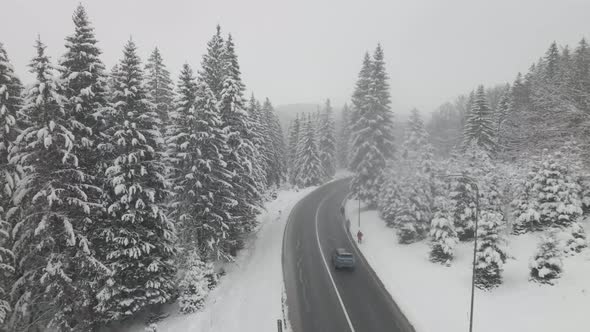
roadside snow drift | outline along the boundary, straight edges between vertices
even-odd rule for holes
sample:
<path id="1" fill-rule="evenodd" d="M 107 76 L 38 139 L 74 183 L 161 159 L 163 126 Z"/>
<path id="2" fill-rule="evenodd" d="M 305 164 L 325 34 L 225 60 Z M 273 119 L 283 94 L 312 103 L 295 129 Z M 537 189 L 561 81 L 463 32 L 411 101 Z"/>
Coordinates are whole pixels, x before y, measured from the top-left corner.
<path id="1" fill-rule="evenodd" d="M 397 235 L 379 217 L 377 211 L 361 208 L 361 227 L 364 237 L 360 249 L 391 295 L 418 332 L 447 332 L 468 331 L 473 243 L 460 243 L 456 249 L 456 256 L 450 267 L 430 262 L 428 240 L 408 245 L 398 244 Z M 564 258 L 564 273 L 554 286 L 529 282 L 529 261 L 538 244 L 538 233 L 508 237 L 509 254 L 515 259 L 509 259 L 504 267 L 503 284 L 490 291 L 481 291 L 476 289 L 473 330 L 479 332 L 521 332 L 525 331 L 546 332 L 561 331 L 565 332 L 588 331 L 590 326 L 590 249 L 574 256 Z M 351 222 L 351 233 L 356 234 L 358 227 L 358 201 L 348 201 L 346 208 L 347 217 Z M 582 226 L 590 231 L 590 224 L 587 220 Z"/>

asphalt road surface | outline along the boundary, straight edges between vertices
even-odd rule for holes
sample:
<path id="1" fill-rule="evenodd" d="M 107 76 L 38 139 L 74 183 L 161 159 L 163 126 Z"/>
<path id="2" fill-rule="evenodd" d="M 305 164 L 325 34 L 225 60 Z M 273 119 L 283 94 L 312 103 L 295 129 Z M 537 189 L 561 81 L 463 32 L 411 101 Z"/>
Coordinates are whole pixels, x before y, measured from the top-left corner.
<path id="1" fill-rule="evenodd" d="M 345 227 L 340 208 L 348 192 L 349 178 L 324 185 L 303 198 L 292 210 L 284 235 L 283 252 L 283 270 L 285 278 L 289 319 L 295 332 L 379 332 L 384 331 L 409 332 L 414 330 L 368 264 L 356 249 Z M 332 253 L 335 248 L 345 248 L 356 256 L 356 269 L 352 271 L 335 270 L 331 262 Z"/>

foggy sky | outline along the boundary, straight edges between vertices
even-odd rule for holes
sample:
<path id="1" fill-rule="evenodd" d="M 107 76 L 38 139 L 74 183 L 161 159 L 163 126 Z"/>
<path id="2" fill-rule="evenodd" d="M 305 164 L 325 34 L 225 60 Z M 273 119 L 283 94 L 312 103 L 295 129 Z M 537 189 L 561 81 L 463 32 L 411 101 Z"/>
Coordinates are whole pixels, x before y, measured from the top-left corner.
<path id="1" fill-rule="evenodd" d="M 466 0 L 293 0 L 237 0 L 233 1 L 185 0 L 102 0 L 98 1 L 80 1 L 85 5 L 103 53 L 102 59 L 108 69 L 120 59 L 124 45 L 131 35 L 138 46 L 144 61 L 155 46 L 159 47 L 176 83 L 181 64 L 188 62 L 197 70 L 207 43 L 219 23 L 224 33 L 232 32 L 246 87 L 260 97 L 269 97 L 274 104 L 317 103 L 329 97 L 337 107 L 349 100 L 365 51 L 372 51 L 378 42 L 382 42 L 390 78 L 393 107 L 396 112 L 405 112 L 413 106 L 428 112 L 440 104 L 481 84 L 488 85 L 512 81 L 518 71 L 526 71 L 530 64 L 543 54 L 552 41 L 573 46 L 584 36 L 590 37 L 590 0 L 496 0 L 492 1 Z M 80 0 L 5 0 L 0 6 L 0 37 L 19 76 L 27 83 L 31 80 L 27 65 L 34 54 L 33 43 L 39 32 L 54 62 L 64 53 L 64 37 L 73 33 L 72 13 Z"/>

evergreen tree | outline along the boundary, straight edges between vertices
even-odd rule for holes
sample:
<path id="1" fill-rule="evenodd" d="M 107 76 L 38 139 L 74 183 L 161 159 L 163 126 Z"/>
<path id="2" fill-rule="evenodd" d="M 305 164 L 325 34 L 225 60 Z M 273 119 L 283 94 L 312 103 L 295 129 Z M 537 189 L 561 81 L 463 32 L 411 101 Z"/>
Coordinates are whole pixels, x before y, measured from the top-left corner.
<path id="1" fill-rule="evenodd" d="M 488 211 L 484 211 L 481 215 L 481 219 L 478 225 L 478 241 L 476 250 L 475 283 L 478 288 L 488 290 L 502 284 L 502 278 L 501 274 L 503 270 L 503 266 L 508 256 L 506 249 L 506 242 L 502 236 L 503 223 L 503 219 L 502 215 L 496 212 Z"/>
<path id="2" fill-rule="evenodd" d="M 175 196 L 171 207 L 180 239 L 181 246 L 186 249 L 196 248 L 199 244 L 197 234 L 199 226 L 193 222 L 199 208 L 196 204 L 198 191 L 198 183 L 195 183 L 197 175 L 195 171 L 196 164 L 199 157 L 199 148 L 196 144 L 197 139 L 195 130 L 197 122 L 195 104 L 197 89 L 197 84 L 192 69 L 188 64 L 184 64 L 181 71 L 177 86 L 175 105 L 175 110 L 170 113 L 167 135 L 168 156 L 171 162 L 171 179 Z"/>
<path id="3" fill-rule="evenodd" d="M 378 206 L 381 218 L 386 222 L 389 227 L 393 227 L 398 224 L 398 220 L 396 220 L 401 204 L 401 186 L 398 181 L 400 177 L 398 172 L 399 168 L 399 163 L 390 162 L 383 173 L 383 180 L 379 192 Z"/>
<path id="4" fill-rule="evenodd" d="M 454 228 L 452 217 L 451 202 L 446 196 L 441 195 L 435 198 L 435 205 L 436 209 L 431 222 L 430 231 L 430 235 L 432 239 L 430 255 L 430 261 L 449 264 L 454 255 L 454 249 L 458 241 L 457 235 Z"/>
<path id="5" fill-rule="evenodd" d="M 550 232 L 549 234 L 542 237 L 537 251 L 530 262 L 530 280 L 541 283 L 549 284 L 553 284 L 555 279 L 560 278 L 563 268 L 562 253 L 559 242 L 555 233 L 556 232 Z"/>
<path id="6" fill-rule="evenodd" d="M 537 201 L 535 204 L 539 207 L 540 221 L 541 225 L 548 226 L 567 227 L 573 222 L 582 214 L 581 203 L 579 195 L 580 189 L 578 184 L 563 164 L 562 156 L 559 152 L 554 154 L 550 154 L 542 161 L 538 171 L 532 181 L 534 183 L 532 190 L 535 192 Z"/>
<path id="7" fill-rule="evenodd" d="M 344 104 L 341 115 L 342 117 L 341 119 L 338 133 L 337 160 L 339 167 L 344 168 L 348 168 L 348 159 L 350 147 L 349 148 L 350 134 L 349 128 L 350 124 L 350 114 L 351 112 L 347 104 Z"/>
<path id="8" fill-rule="evenodd" d="M 285 147 L 283 135 L 279 120 L 269 99 L 267 97 L 262 107 L 262 111 L 264 115 L 267 128 L 269 129 L 267 143 L 270 148 L 269 155 L 270 164 L 267 173 L 267 182 L 269 186 L 272 185 L 278 186 L 284 180 L 286 163 L 284 158 L 285 156 Z"/>
<path id="9" fill-rule="evenodd" d="M 322 172 L 321 163 L 315 137 L 315 133 L 311 116 L 308 115 L 308 117 L 303 129 L 302 135 L 300 135 L 300 140 L 298 150 L 298 158 L 297 156 L 299 170 L 296 183 L 300 186 L 305 187 L 319 185 L 322 179 Z"/>
<path id="10" fill-rule="evenodd" d="M 537 198 L 537 193 L 534 189 L 534 180 L 538 169 L 534 169 L 528 173 L 526 179 L 519 184 L 517 188 L 517 197 L 512 201 L 513 210 L 512 214 L 514 218 L 513 229 L 513 233 L 520 234 L 531 231 L 537 230 L 541 229 L 539 208 Z"/>
<path id="11" fill-rule="evenodd" d="M 152 52 L 145 67 L 146 77 L 146 87 L 148 94 L 148 99 L 154 106 L 162 124 L 168 124 L 169 115 L 173 108 L 174 93 L 173 90 L 173 83 L 170 74 L 165 65 L 159 49 L 156 47 Z"/>
<path id="12" fill-rule="evenodd" d="M 22 175 L 22 170 L 9 163 L 9 154 L 13 151 L 15 140 L 19 132 L 22 120 L 20 109 L 22 105 L 21 93 L 23 89 L 20 80 L 16 77 L 12 66 L 9 61 L 7 53 L 0 42 L 0 161 L 0 169 L 2 173 L 0 177 L 0 229 L 0 330 L 11 310 L 9 294 L 15 274 L 15 267 L 14 255 L 12 251 L 12 231 L 13 221 L 11 217 L 15 214 L 15 208 L 12 203 L 13 194 L 17 183 Z"/>
<path id="13" fill-rule="evenodd" d="M 318 132 L 318 142 L 319 156 L 324 174 L 323 179 L 328 180 L 334 176 L 336 169 L 336 145 L 334 121 L 332 114 L 332 109 L 329 98 L 327 99 L 325 107 L 320 117 Z"/>
<path id="14" fill-rule="evenodd" d="M 566 230 L 567 234 L 567 239 L 565 245 L 565 251 L 571 254 L 580 253 L 584 249 L 588 247 L 588 242 L 585 231 L 582 225 L 579 222 L 575 222 Z"/>
<path id="15" fill-rule="evenodd" d="M 492 121 L 491 112 L 485 93 L 484 86 L 480 84 L 474 97 L 473 104 L 466 119 L 464 134 L 464 147 L 467 147 L 474 143 L 483 149 L 489 154 L 492 154 L 496 152 L 496 142 L 494 128 Z"/>
<path id="16" fill-rule="evenodd" d="M 267 189 L 267 173 L 269 162 L 269 148 L 266 144 L 266 137 L 268 137 L 268 129 L 265 124 L 260 103 L 255 98 L 252 94 L 248 106 L 248 111 L 252 126 L 251 135 L 251 140 L 255 147 L 254 151 L 255 177 L 260 193 Z"/>
<path id="17" fill-rule="evenodd" d="M 497 141 L 496 145 L 499 150 L 503 150 L 506 149 L 506 131 L 508 131 L 506 124 L 506 122 L 512 110 L 511 87 L 507 85 L 495 111 L 496 115 L 496 132 L 495 136 Z"/>
<path id="18" fill-rule="evenodd" d="M 559 50 L 555 41 L 550 45 L 550 46 L 545 55 L 543 63 L 544 71 L 544 80 L 549 83 L 555 83 L 558 73 L 560 58 Z"/>
<path id="19" fill-rule="evenodd" d="M 211 282 L 215 277 L 213 265 L 202 260 L 196 252 L 193 251 L 188 253 L 186 268 L 179 282 L 179 301 L 180 311 L 186 314 L 193 313 L 201 309 L 208 294 L 212 286 Z"/>
<path id="20" fill-rule="evenodd" d="M 352 118 L 351 137 L 351 168 L 355 174 L 351 183 L 352 192 L 370 204 L 375 205 L 379 186 L 378 179 L 388 160 L 394 152 L 393 140 L 392 115 L 390 108 L 390 102 L 388 76 L 385 70 L 384 56 L 382 48 L 379 44 L 375 51 L 372 61 L 365 59 L 353 97 L 355 108 Z"/>
<path id="21" fill-rule="evenodd" d="M 299 114 L 297 114 L 295 119 L 292 121 L 289 132 L 288 147 L 288 164 L 290 165 L 289 172 L 289 183 L 294 184 L 297 177 L 298 169 L 296 165 L 298 165 L 297 156 L 297 148 L 299 139 L 302 132 L 302 127 L 300 121 Z"/>
<path id="22" fill-rule="evenodd" d="M 13 249 L 20 274 L 13 289 L 13 297 L 15 305 L 12 329 L 49 327 L 61 331 L 88 329 L 92 318 L 92 305 L 97 279 L 107 271 L 95 257 L 88 233 L 96 221 L 93 213 L 100 205 L 92 200 L 100 190 L 87 181 L 91 178 L 82 166 L 79 153 L 84 150 L 88 142 L 84 136 L 76 136 L 73 132 L 86 133 L 92 132 L 91 128 L 77 120 L 74 110 L 66 108 L 69 100 L 63 95 L 66 89 L 55 76 L 56 72 L 45 52 L 45 47 L 38 38 L 36 45 L 37 54 L 30 64 L 31 70 L 36 76 L 35 82 L 26 91 L 23 111 L 30 122 L 30 126 L 22 131 L 15 142 L 16 146 L 11 162 L 24 168 L 27 172 L 19 183 L 15 193 L 15 204 L 24 208 L 13 232 L 15 240 Z"/>
<path id="23" fill-rule="evenodd" d="M 229 149 L 227 154 L 223 155 L 227 170 L 234 175 L 231 182 L 236 200 L 236 204 L 229 212 L 234 219 L 234 229 L 230 228 L 230 237 L 233 242 L 229 251 L 233 251 L 241 246 L 239 236 L 252 230 L 255 226 L 257 209 L 261 207 L 261 194 L 254 175 L 258 166 L 253 159 L 255 152 L 255 148 L 251 138 L 252 124 L 244 105 L 243 92 L 244 88 L 241 78 L 237 57 L 232 39 L 231 34 L 225 43 L 223 54 L 223 71 L 221 72 L 223 84 L 218 105 L 227 139 L 226 143 Z"/>
<path id="24" fill-rule="evenodd" d="M 418 111 L 414 109 L 407 125 L 407 134 L 402 148 L 403 152 L 395 170 L 397 178 L 396 183 L 399 187 L 396 191 L 398 192 L 396 215 L 400 225 L 399 235 L 401 243 L 410 243 L 422 239 L 427 233 L 434 210 L 434 199 L 435 195 L 434 172 L 432 160 L 432 148 L 428 142 L 428 137 Z"/>
<path id="25" fill-rule="evenodd" d="M 160 121 L 152 103 L 149 102 L 147 90 L 144 85 L 144 75 L 135 45 L 131 40 L 125 46 L 116 77 L 112 110 L 107 114 L 109 125 L 108 136 L 113 138 L 104 147 L 112 158 L 105 173 L 108 181 L 109 200 L 107 208 L 109 218 L 101 233 L 104 249 L 104 260 L 112 272 L 104 282 L 97 296 L 99 302 L 96 308 L 105 321 L 118 320 L 144 310 L 170 301 L 173 297 L 175 270 L 173 259 L 176 250 L 174 245 L 175 231 L 173 223 L 167 219 L 165 205 L 169 184 L 165 178 L 164 151 L 163 140 L 160 130 Z"/>

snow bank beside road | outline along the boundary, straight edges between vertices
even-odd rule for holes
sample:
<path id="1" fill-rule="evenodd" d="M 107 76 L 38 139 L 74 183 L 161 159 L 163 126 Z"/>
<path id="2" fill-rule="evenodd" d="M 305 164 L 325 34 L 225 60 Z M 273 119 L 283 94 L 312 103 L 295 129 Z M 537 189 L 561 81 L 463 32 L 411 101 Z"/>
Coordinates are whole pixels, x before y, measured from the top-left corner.
<path id="1" fill-rule="evenodd" d="M 460 243 L 456 249 L 456 256 L 450 268 L 428 261 L 429 246 L 427 241 L 408 245 L 399 245 L 393 229 L 387 227 L 374 210 L 366 210 L 361 206 L 361 229 L 365 236 L 359 248 L 403 312 L 418 332 L 455 332 L 468 330 L 472 255 L 473 243 Z M 528 282 L 529 261 L 538 244 L 538 234 L 529 234 L 518 236 L 509 236 L 509 253 L 515 258 L 506 263 L 503 274 L 504 283 L 500 287 L 488 292 L 475 290 L 474 331 L 483 332 L 533 331 L 537 332 L 572 331 L 585 331 L 590 325 L 588 310 L 590 306 L 590 250 L 586 250 L 576 256 L 564 258 L 564 273 L 555 286 L 541 285 Z M 358 230 L 358 201 L 352 200 L 346 204 L 346 214 L 351 222 L 351 232 L 354 236 Z M 583 224 L 585 230 L 590 231 L 590 221 Z"/>
<path id="2" fill-rule="evenodd" d="M 297 192 L 293 190 L 279 192 L 276 200 L 269 202 L 266 206 L 266 211 L 259 217 L 260 227 L 246 243 L 246 248 L 239 252 L 236 262 L 227 264 L 225 268 L 227 274 L 220 279 L 220 283 L 208 296 L 202 311 L 193 314 L 185 315 L 179 313 L 176 306 L 171 307 L 171 316 L 157 324 L 158 332 L 206 331 L 213 332 L 277 332 L 277 319 L 282 319 L 282 305 L 283 281 L 281 257 L 282 253 L 283 232 L 291 209 L 298 201 L 316 187 L 303 189 Z M 144 332 L 144 325 L 131 327 L 130 332 Z"/>

